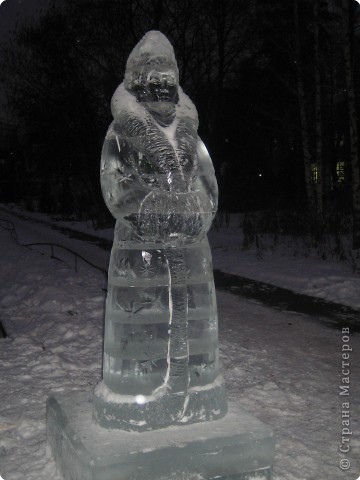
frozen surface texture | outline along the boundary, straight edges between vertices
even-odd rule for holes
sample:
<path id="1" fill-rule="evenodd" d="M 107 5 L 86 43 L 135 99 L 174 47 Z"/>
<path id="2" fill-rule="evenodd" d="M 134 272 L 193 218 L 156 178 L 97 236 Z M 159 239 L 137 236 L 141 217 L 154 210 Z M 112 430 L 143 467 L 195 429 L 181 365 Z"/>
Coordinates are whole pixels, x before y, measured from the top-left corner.
<path id="1" fill-rule="evenodd" d="M 47 421 L 48 435 L 57 461 L 60 465 L 65 480 L 212 480 L 267 480 L 271 478 L 271 467 L 274 450 L 274 441 L 271 430 L 261 422 L 240 410 L 236 405 L 230 404 L 229 412 L 224 418 L 211 422 L 204 422 L 197 425 L 175 426 L 141 433 L 116 430 L 107 430 L 92 422 L 91 416 L 92 406 L 92 394 L 84 392 L 73 392 L 66 395 L 50 398 L 47 405 Z"/>
<path id="2" fill-rule="evenodd" d="M 229 413 L 223 381 L 219 371 L 217 310 L 210 249 L 206 235 L 217 209 L 217 186 L 211 159 L 197 132 L 198 121 L 195 107 L 178 86 L 178 71 L 173 50 L 167 39 L 159 32 L 148 32 L 134 49 L 128 60 L 124 83 L 118 87 L 112 100 L 113 121 L 105 138 L 101 163 L 101 182 L 105 202 L 116 219 L 114 239 L 109 268 L 104 337 L 103 378 L 92 394 L 75 392 L 61 397 L 50 397 L 47 404 L 47 433 L 57 464 L 66 480 L 252 480 L 270 480 L 275 443 L 271 430 L 256 419 L 236 409 Z"/>
<path id="3" fill-rule="evenodd" d="M 217 209 L 217 185 L 211 160 L 205 146 L 197 135 L 198 119 L 195 106 L 178 85 L 178 70 L 172 46 L 160 32 L 147 32 L 128 58 L 124 82 L 117 88 L 111 103 L 114 119 L 106 135 L 101 158 L 101 184 L 106 205 L 117 220 L 109 270 L 105 325 L 103 381 L 95 390 L 94 416 L 99 425 L 130 430 L 157 429 L 171 424 L 199 422 L 222 417 L 226 412 L 226 397 L 219 371 L 217 314 L 211 255 L 206 235 Z"/>

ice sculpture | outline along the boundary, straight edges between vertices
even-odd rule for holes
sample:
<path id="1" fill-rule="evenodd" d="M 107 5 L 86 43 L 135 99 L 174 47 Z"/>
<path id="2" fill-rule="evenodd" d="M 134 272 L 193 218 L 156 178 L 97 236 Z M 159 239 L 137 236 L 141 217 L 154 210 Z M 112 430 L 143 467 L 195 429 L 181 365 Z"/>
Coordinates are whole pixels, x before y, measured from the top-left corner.
<path id="1" fill-rule="evenodd" d="M 217 480 L 271 480 L 274 440 L 271 430 L 255 418 L 242 411 L 236 403 L 229 401 L 229 412 L 222 379 L 219 374 L 217 313 L 210 252 L 206 235 L 217 208 L 217 186 L 210 157 L 197 132 L 198 121 L 195 107 L 179 86 L 179 76 L 173 48 L 161 33 L 152 31 L 146 34 L 129 56 L 124 82 L 117 89 L 112 100 L 113 121 L 106 135 L 101 159 L 101 181 L 105 202 L 116 219 L 115 233 L 109 268 L 105 324 L 103 379 L 93 391 L 76 391 L 49 397 L 47 403 L 47 436 L 57 464 L 65 480 Z"/>
<path id="2" fill-rule="evenodd" d="M 198 118 L 195 106 L 179 86 L 179 74 L 172 46 L 163 34 L 153 31 L 147 33 L 131 53 L 126 66 L 125 80 L 115 92 L 111 104 L 114 120 L 108 130 L 103 147 L 101 165 L 101 182 L 104 199 L 110 211 L 116 219 L 115 234 L 109 269 L 104 346 L 103 381 L 95 390 L 95 416 L 101 425 L 132 430 L 153 429 L 176 423 L 189 423 L 217 418 L 226 414 L 226 400 L 222 380 L 219 374 L 217 313 L 210 251 L 206 235 L 217 209 L 217 185 L 211 160 L 205 146 L 197 134 Z"/>

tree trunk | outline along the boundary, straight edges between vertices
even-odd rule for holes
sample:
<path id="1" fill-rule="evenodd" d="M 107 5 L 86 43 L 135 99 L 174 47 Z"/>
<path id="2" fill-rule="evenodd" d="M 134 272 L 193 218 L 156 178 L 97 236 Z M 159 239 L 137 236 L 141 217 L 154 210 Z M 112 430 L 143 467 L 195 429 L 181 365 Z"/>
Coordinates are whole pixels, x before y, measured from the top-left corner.
<path id="1" fill-rule="evenodd" d="M 316 212 L 316 202 L 311 169 L 312 157 L 310 147 L 308 128 L 308 123 L 306 107 L 306 101 L 303 74 L 301 66 L 301 57 L 300 34 L 298 0 L 294 0 L 293 7 L 295 30 L 295 66 L 299 109 L 301 132 L 301 137 L 304 160 L 304 167 L 306 191 L 308 211 L 311 212 Z"/>
<path id="2" fill-rule="evenodd" d="M 342 19 L 343 41 L 343 49 L 345 69 L 345 74 L 347 93 L 347 99 L 349 119 L 350 137 L 350 150 L 352 174 L 352 191 L 353 213 L 353 249 L 360 249 L 360 176 L 359 153 L 358 124 L 358 117 L 356 107 L 356 100 L 352 64 L 350 28 L 349 17 L 349 0 L 342 0 Z"/>
<path id="3" fill-rule="evenodd" d="M 315 124 L 316 146 L 316 161 L 318 176 L 315 186 L 316 192 L 316 210 L 319 217 L 323 216 L 323 207 L 324 185 L 325 173 L 323 157 L 323 133 L 322 122 L 321 99 L 321 82 L 320 69 L 319 46 L 319 0 L 314 0 L 313 11 L 314 9 L 314 31 L 315 63 Z"/>

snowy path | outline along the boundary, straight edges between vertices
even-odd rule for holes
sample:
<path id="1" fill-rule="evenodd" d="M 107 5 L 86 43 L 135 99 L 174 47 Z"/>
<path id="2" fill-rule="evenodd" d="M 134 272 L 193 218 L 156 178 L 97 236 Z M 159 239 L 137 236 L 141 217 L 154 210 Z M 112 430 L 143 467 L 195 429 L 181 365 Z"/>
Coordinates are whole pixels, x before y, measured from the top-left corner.
<path id="1" fill-rule="evenodd" d="M 108 240 L 102 240 L 93 235 L 75 231 L 57 224 L 46 219 L 40 220 L 19 212 L 13 213 L 0 207 L 0 222 L 8 220 L 14 225 L 19 244 L 51 243 L 60 245 L 84 257 L 94 263 L 97 267 L 107 271 L 108 263 L 110 255 L 110 250 L 112 242 Z M 75 264 L 74 255 L 60 248 L 54 247 L 53 254 L 73 268 Z M 34 250 L 50 256 L 52 252 L 50 246 L 38 245 L 30 247 Z M 103 248 L 99 248 L 100 242 Z M 79 269 L 82 263 L 80 261 Z"/>
<path id="2" fill-rule="evenodd" d="M 260 251 L 256 249 L 244 250 L 242 229 L 238 227 L 241 222 L 241 214 L 231 214 L 231 227 L 218 230 L 212 228 L 209 233 L 209 238 L 212 251 L 214 268 L 230 274 L 266 283 L 298 293 L 314 297 L 354 308 L 360 311 L 360 276 L 352 273 L 350 261 L 337 261 L 329 254 L 327 260 L 320 260 L 315 252 L 310 250 L 301 238 L 285 238 L 275 248 L 271 238 L 262 238 L 263 247 Z M 35 220 L 43 222 L 43 227 L 47 230 L 46 237 L 52 229 L 51 236 L 61 229 L 69 229 L 66 235 L 71 237 L 76 230 L 76 237 L 92 244 L 93 248 L 90 252 L 92 258 L 99 262 L 99 266 L 107 265 L 108 253 L 105 257 L 99 248 L 95 248 L 99 243 L 99 236 L 102 247 L 110 248 L 113 236 L 113 229 L 101 230 L 94 231 L 88 222 L 63 221 L 55 220 L 45 214 L 24 211 L 15 205 L 8 205 L 0 204 L 0 218 L 8 214 L 25 216 Z M 85 247 L 84 242 L 70 242 L 83 253 Z M 350 238 L 343 238 L 344 248 L 349 248 Z M 61 234 L 62 239 L 67 238 Z"/>
<path id="3" fill-rule="evenodd" d="M 360 336 L 354 334 L 350 336 L 353 350 L 351 357 L 351 397 L 339 397 L 339 386 L 341 382 L 341 334 L 311 321 L 308 317 L 277 311 L 236 298 L 228 294 L 219 294 L 218 298 L 221 327 L 220 337 L 228 391 L 231 398 L 238 401 L 245 409 L 272 426 L 276 433 L 277 443 L 275 470 L 279 477 L 288 480 L 356 479 L 360 472 L 360 425 L 359 380 L 360 376 L 359 359 Z M 336 465 L 342 457 L 338 450 L 341 439 L 341 405 L 344 400 L 350 401 L 351 428 L 354 434 L 351 440 L 353 467 L 348 473 L 342 473 Z"/>
<path id="4" fill-rule="evenodd" d="M 349 327 L 352 332 L 360 333 L 360 311 L 337 303 L 327 301 L 307 295 L 297 293 L 285 288 L 279 287 L 262 282 L 245 278 L 215 270 L 214 274 L 216 286 L 244 298 L 250 299 L 279 310 L 284 310 L 291 313 L 297 313 L 309 315 L 317 322 L 321 322 L 331 328 L 337 328 L 341 330 L 344 327 Z"/>
<path id="5" fill-rule="evenodd" d="M 276 310 L 225 292 L 217 291 L 221 356 L 229 397 L 255 416 L 269 424 L 275 432 L 277 441 L 273 480 L 356 480 L 360 474 L 360 335 L 353 332 L 342 335 L 340 330 L 330 329 L 305 315 Z M 76 275 L 71 263 L 67 265 L 31 250 L 20 247 L 12 241 L 8 232 L 0 228 L 0 318 L 9 336 L 0 340 L 0 474 L 6 480 L 60 480 L 50 453 L 46 446 L 45 429 L 45 401 L 50 393 L 92 388 L 101 377 L 102 336 L 105 292 L 103 275 L 85 264 Z M 343 428 L 349 428 L 354 435 L 343 435 L 346 440 L 350 440 L 350 452 L 339 453 Z M 342 372 L 342 347 L 350 344 L 351 352 L 344 351 L 349 357 L 350 369 L 344 367 Z M 350 378 L 349 396 L 339 396 L 342 378 Z M 84 252 L 89 246 L 74 239 L 68 239 L 69 245 Z M 350 410 L 350 426 L 342 425 L 342 410 Z M 341 459 L 350 460 L 351 468 L 343 472 L 338 465 Z M 24 236 L 29 237 L 33 233 L 22 230 Z"/>
<path id="6" fill-rule="evenodd" d="M 291 290 L 258 280 L 254 280 L 230 273 L 226 273 L 228 269 L 224 264 L 225 271 L 215 270 L 214 274 L 216 287 L 244 297 L 250 299 L 257 300 L 266 305 L 276 308 L 310 315 L 335 328 L 348 325 L 355 332 L 360 332 L 360 310 L 326 300 L 306 294 L 294 292 Z M 96 265 L 100 269 L 106 271 L 109 254 L 112 245 L 112 241 L 92 233 L 62 225 L 58 222 L 50 221 L 46 216 L 37 219 L 35 214 L 23 213 L 18 211 L 12 212 L 8 208 L 0 207 L 0 221 L 2 212 L 5 219 L 9 219 L 15 226 L 20 238 L 30 238 L 33 242 L 45 239 L 49 242 L 57 243 L 82 255 Z M 74 264 L 74 258 L 62 249 L 55 247 L 53 253 L 60 259 L 66 259 L 68 263 Z M 49 248 L 38 245 L 33 246 L 38 250 L 49 253 Z M 353 280 L 356 284 L 360 279 L 355 277 Z M 80 240 L 76 245 L 74 240 Z M 100 250 L 106 250 L 106 255 Z M 360 297 L 360 287 L 357 295 Z M 222 264 L 221 260 L 217 263 Z"/>

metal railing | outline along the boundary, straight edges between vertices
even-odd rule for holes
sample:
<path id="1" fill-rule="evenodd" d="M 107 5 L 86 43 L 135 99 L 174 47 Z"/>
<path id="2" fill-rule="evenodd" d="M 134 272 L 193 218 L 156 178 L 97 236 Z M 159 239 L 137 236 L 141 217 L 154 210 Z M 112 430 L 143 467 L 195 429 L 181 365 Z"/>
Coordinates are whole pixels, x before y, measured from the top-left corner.
<path id="1" fill-rule="evenodd" d="M 18 236 L 15 226 L 13 222 L 7 219 L 0 219 L 0 227 L 10 232 L 12 238 L 18 245 L 22 247 L 26 247 L 30 248 L 34 246 L 50 246 L 50 258 L 65 262 L 64 260 L 56 256 L 55 255 L 55 247 L 62 250 L 66 251 L 74 256 L 74 268 L 76 273 L 78 273 L 78 259 L 101 272 L 105 275 L 105 279 L 107 279 L 107 271 L 103 268 L 100 267 L 73 250 L 60 244 L 51 242 L 36 242 L 32 243 L 24 244 L 20 242 Z"/>

